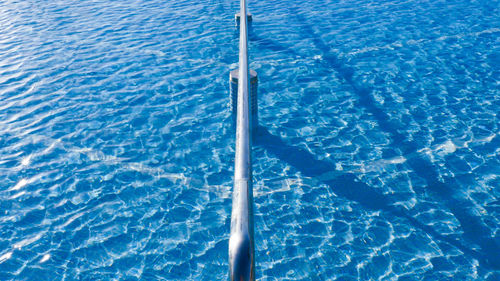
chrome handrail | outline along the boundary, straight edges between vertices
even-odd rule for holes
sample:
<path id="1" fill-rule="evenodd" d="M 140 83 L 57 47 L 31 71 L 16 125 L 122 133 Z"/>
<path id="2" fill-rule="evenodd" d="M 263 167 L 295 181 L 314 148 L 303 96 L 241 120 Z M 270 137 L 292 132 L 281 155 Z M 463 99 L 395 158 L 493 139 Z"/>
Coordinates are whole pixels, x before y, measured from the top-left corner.
<path id="1" fill-rule="evenodd" d="M 255 281 L 254 258 L 253 201 L 252 174 L 251 163 L 251 116 L 249 107 L 250 101 L 248 84 L 249 78 L 247 32 L 248 28 L 246 4 L 246 0 L 240 0 L 240 15 L 245 15 L 240 17 L 239 65 L 238 93 L 236 125 L 236 140 L 235 163 L 234 185 L 233 192 L 231 222 L 231 232 L 229 242 L 229 255 L 230 277 L 231 281 Z"/>

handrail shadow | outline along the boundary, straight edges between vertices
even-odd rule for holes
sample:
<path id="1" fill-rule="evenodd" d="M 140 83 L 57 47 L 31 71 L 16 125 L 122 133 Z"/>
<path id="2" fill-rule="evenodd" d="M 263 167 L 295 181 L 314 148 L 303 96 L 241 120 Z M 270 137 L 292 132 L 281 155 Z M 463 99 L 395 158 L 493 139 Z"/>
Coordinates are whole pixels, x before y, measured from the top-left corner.
<path id="1" fill-rule="evenodd" d="M 465 253 L 476 258 L 487 268 L 500 269 L 500 259 L 498 255 L 500 251 L 500 245 L 491 237 L 489 228 L 481 222 L 481 218 L 468 211 L 474 209 L 474 205 L 470 202 L 458 197 L 454 191 L 454 187 L 460 186 L 454 177 L 441 177 L 444 181 L 439 181 L 439 174 L 433 163 L 419 153 L 419 145 L 414 141 L 410 140 L 399 131 L 404 131 L 404 126 L 391 119 L 389 115 L 379 108 L 372 94 L 374 88 L 354 80 L 355 69 L 343 61 L 315 32 L 296 6 L 290 6 L 290 14 L 297 18 L 297 22 L 301 23 L 299 32 L 309 35 L 316 48 L 322 52 L 323 62 L 327 68 L 335 71 L 351 88 L 352 92 L 359 97 L 359 105 L 365 108 L 376 120 L 379 128 L 390 136 L 391 143 L 389 146 L 400 150 L 407 159 L 406 163 L 417 175 L 425 180 L 427 184 L 426 192 L 436 197 L 454 216 L 459 222 L 463 231 L 463 236 L 467 241 L 480 246 L 480 252 L 476 251 L 464 246 L 465 241 L 455 240 L 438 233 L 430 227 L 423 224 L 407 214 L 402 210 L 389 205 L 388 199 L 381 195 L 365 184 L 357 181 L 355 175 L 348 173 L 327 182 L 339 194 L 349 199 L 354 200 L 369 208 L 386 210 L 394 214 L 405 218 L 415 226 L 425 231 L 436 238 L 454 245 Z M 287 153 L 278 146 L 266 145 L 262 142 L 266 148 L 273 150 L 278 157 L 294 166 L 306 175 L 311 176 L 318 176 L 324 171 L 335 171 L 331 163 L 317 160 L 305 150 L 288 146 L 301 159 L 298 163 L 294 157 L 294 153 Z M 262 38 L 263 42 L 258 47 L 291 52 L 297 55 L 292 49 Z M 267 139 L 272 143 L 286 144 L 263 128 L 259 140 Z"/>
<path id="2" fill-rule="evenodd" d="M 481 218 L 469 212 L 475 207 L 472 203 L 456 196 L 455 187 L 460 186 L 454 177 L 441 176 L 442 182 L 436 166 L 419 152 L 420 146 L 414 141 L 410 140 L 399 131 L 404 131 L 404 126 L 392 118 L 378 106 L 372 94 L 373 87 L 354 80 L 355 69 L 342 60 L 321 38 L 302 15 L 297 6 L 289 6 L 290 14 L 295 16 L 300 24 L 300 33 L 309 35 L 316 48 L 322 53 L 322 62 L 326 68 L 334 70 L 343 81 L 350 86 L 353 93 L 358 96 L 358 104 L 367 110 L 377 122 L 379 128 L 390 136 L 390 147 L 400 150 L 407 160 L 405 163 L 420 177 L 426 181 L 427 186 L 415 192 L 420 193 L 425 192 L 433 196 L 447 208 L 459 222 L 463 233 L 464 241 L 456 240 L 438 233 L 432 228 L 424 224 L 407 214 L 406 210 L 391 206 L 388 199 L 367 185 L 358 181 L 355 175 L 347 173 L 325 183 L 331 187 L 340 195 L 348 199 L 356 201 L 368 208 L 388 211 L 397 216 L 406 218 L 412 225 L 421 229 L 437 239 L 450 243 L 465 253 L 479 260 L 484 267 L 500 270 L 500 244 L 488 234 L 492 232 L 481 222 Z M 301 171 L 304 175 L 316 177 L 326 172 L 336 171 L 333 163 L 322 160 L 317 160 L 307 151 L 298 147 L 287 146 L 287 149 L 292 149 L 290 153 L 283 149 L 282 145 L 286 145 L 279 137 L 271 135 L 265 128 L 259 126 L 260 134 L 256 141 L 280 158 Z M 261 38 L 254 34 L 252 38 L 257 48 L 266 49 L 277 52 L 286 52 L 295 57 L 301 57 L 291 46 L 287 46 L 267 38 Z M 494 151 L 500 141 L 500 137 L 496 136 L 490 143 L 484 145 L 488 151 Z M 464 246 L 467 241 L 480 246 L 480 252 Z M 265 138 L 271 143 L 266 144 Z"/>

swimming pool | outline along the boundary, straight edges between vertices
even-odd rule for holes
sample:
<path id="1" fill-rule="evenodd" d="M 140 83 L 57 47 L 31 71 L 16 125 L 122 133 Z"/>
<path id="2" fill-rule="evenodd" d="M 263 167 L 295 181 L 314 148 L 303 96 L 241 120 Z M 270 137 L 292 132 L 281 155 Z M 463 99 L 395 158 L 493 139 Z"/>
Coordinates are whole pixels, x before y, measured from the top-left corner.
<path id="1" fill-rule="evenodd" d="M 499 134 L 500 14 L 498 1 L 264 1 L 248 1 L 253 20 L 249 35 L 250 67 L 259 74 L 259 131 L 254 142 L 253 161 L 255 212 L 256 274 L 259 280 L 500 280 L 500 139 Z M 233 17 L 239 1 L 51 1 L 7 1 L 0 3 L 0 259 L 0 280 L 226 280 L 234 153 L 234 132 L 228 107 L 229 71 L 238 67 L 238 39 Z"/>

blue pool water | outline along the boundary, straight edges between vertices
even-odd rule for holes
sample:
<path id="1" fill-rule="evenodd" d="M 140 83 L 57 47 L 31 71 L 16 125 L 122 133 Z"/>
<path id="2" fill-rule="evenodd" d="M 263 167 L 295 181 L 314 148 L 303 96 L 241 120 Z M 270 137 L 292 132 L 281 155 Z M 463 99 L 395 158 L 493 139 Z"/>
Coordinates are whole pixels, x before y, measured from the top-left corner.
<path id="1" fill-rule="evenodd" d="M 500 280 L 500 2 L 495 0 L 405 1 L 256 0 L 247 2 L 254 19 L 249 38 L 250 66 L 259 73 L 259 132 L 255 139 L 253 155 L 257 278 L 261 280 Z M 235 134 L 228 109 L 229 71 L 237 67 L 238 42 L 233 20 L 239 1 L 79 0 L 8 0 L 0 2 L 0 280 L 226 280 L 228 269 L 227 252 L 230 218 Z"/>

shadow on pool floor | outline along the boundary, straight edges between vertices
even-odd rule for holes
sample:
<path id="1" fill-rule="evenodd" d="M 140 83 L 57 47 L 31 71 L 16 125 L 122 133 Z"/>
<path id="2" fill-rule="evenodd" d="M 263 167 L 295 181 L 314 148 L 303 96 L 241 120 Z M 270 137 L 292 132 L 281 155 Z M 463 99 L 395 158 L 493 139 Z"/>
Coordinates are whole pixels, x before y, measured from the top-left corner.
<path id="1" fill-rule="evenodd" d="M 354 174 L 346 173 L 326 182 L 336 193 L 350 200 L 358 202 L 367 208 L 386 211 L 406 219 L 415 227 L 424 231 L 436 239 L 446 242 L 456 247 L 466 254 L 476 258 L 486 268 L 500 270 L 500 260 L 497 255 L 500 251 L 500 247 L 496 241 L 487 235 L 491 231 L 481 222 L 481 218 L 467 211 L 474 208 L 472 203 L 457 197 L 454 187 L 460 186 L 454 177 L 442 177 L 444 181 L 439 181 L 439 175 L 435 165 L 418 153 L 419 147 L 417 143 L 410 140 L 400 132 L 404 126 L 390 119 L 388 114 L 379 108 L 372 94 L 373 88 L 369 85 L 365 85 L 354 80 L 355 69 L 339 58 L 331 48 L 325 43 L 301 14 L 297 7 L 293 6 L 290 8 L 290 14 L 295 16 L 300 25 L 300 33 L 309 35 L 316 48 L 321 51 L 325 67 L 334 70 L 341 79 L 351 87 L 351 91 L 359 97 L 359 105 L 365 108 L 373 117 L 381 130 L 389 134 L 391 142 L 389 146 L 400 150 L 407 159 L 406 163 L 416 174 L 427 182 L 426 192 L 433 196 L 449 210 L 460 223 L 463 233 L 464 241 L 452 239 L 437 232 L 431 227 L 421 223 L 407 213 L 407 209 L 394 207 L 390 203 L 390 199 L 379 193 L 373 188 L 359 181 Z M 271 134 L 265 128 L 260 127 L 256 142 L 306 175 L 312 177 L 317 177 L 326 172 L 335 171 L 334 163 L 322 160 L 318 160 L 311 154 L 302 148 L 289 145 L 278 137 Z M 254 35 L 249 38 L 256 40 L 256 47 L 276 51 L 286 51 L 297 56 L 293 49 L 268 39 Z M 475 251 L 464 245 L 466 240 L 479 246 L 481 251 Z M 497 136 L 488 146 L 493 145 L 499 141 Z"/>

